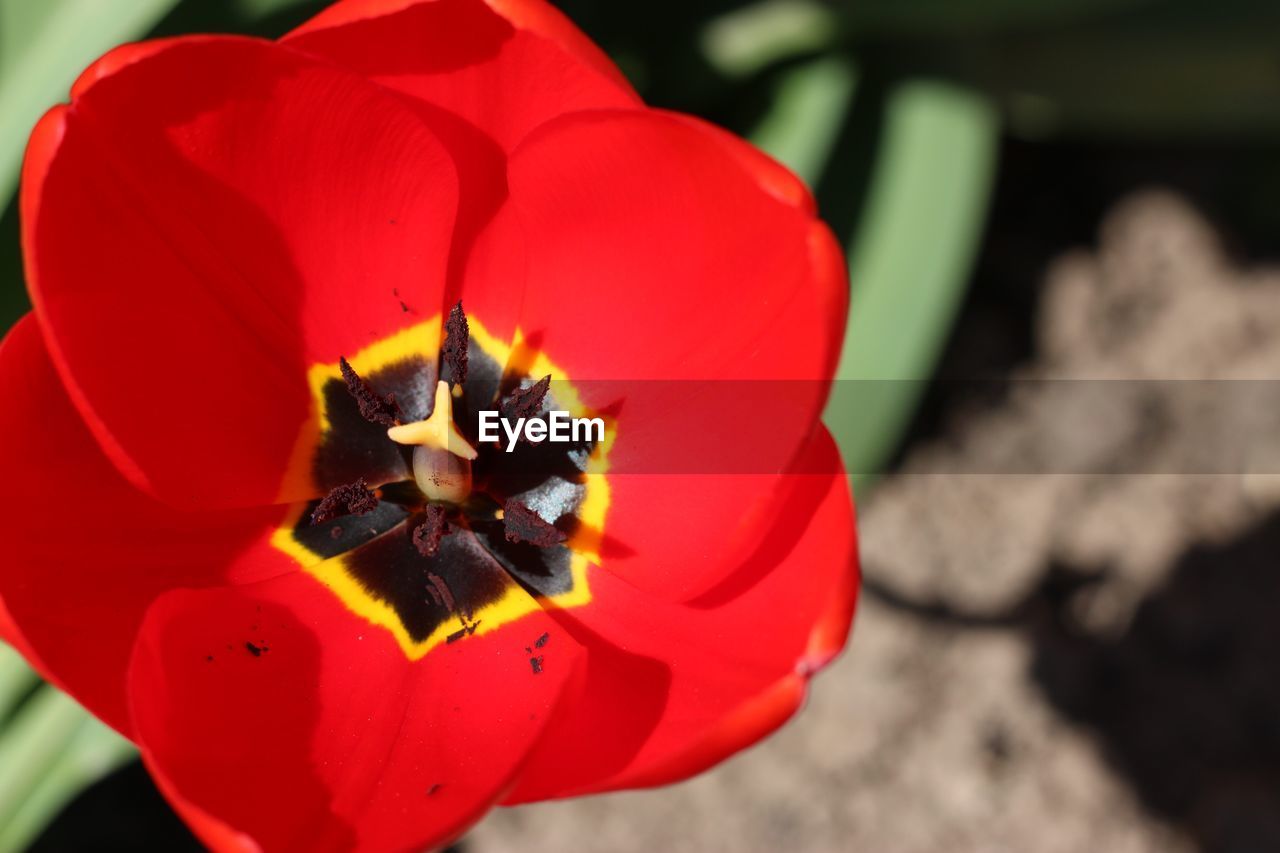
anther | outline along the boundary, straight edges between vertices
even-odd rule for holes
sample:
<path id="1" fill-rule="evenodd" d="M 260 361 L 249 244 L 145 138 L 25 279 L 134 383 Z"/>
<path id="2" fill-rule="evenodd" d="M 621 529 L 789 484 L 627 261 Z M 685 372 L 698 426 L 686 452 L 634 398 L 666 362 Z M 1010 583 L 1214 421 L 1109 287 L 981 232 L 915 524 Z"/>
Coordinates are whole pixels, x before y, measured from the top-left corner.
<path id="1" fill-rule="evenodd" d="M 311 520 L 313 524 L 320 524 L 345 515 L 366 515 L 377 509 L 378 501 L 376 495 L 368 487 L 363 478 L 353 483 L 339 486 L 331 490 L 319 504 L 312 513 Z"/>
<path id="2" fill-rule="evenodd" d="M 399 424 L 400 409 L 393 396 L 382 397 L 373 389 L 367 381 L 358 375 L 344 357 L 340 357 L 339 364 L 342 376 L 349 392 L 356 400 L 361 416 L 371 422 L 389 427 Z"/>
<path id="3" fill-rule="evenodd" d="M 515 421 L 521 418 L 528 418 L 538 414 L 548 391 L 552 375 L 549 374 L 530 386 L 517 389 L 503 404 L 501 408 L 501 416 L 511 421 Z"/>
<path id="4" fill-rule="evenodd" d="M 413 532 L 412 536 L 413 544 L 422 556 L 432 556 L 437 553 L 441 542 L 448 531 L 448 524 L 445 517 L 446 513 L 442 507 L 435 505 L 428 505 L 424 512 L 424 520 Z"/>
<path id="5" fill-rule="evenodd" d="M 452 308 L 445 325 L 447 335 L 441 353 L 443 365 L 449 369 L 451 385 L 459 385 L 465 383 L 468 368 L 469 346 L 469 324 L 460 299 Z"/>
<path id="6" fill-rule="evenodd" d="M 506 540 L 515 543 L 525 542 L 542 548 L 555 546 L 565 541 L 566 537 L 564 533 L 543 519 L 526 505 L 515 499 L 508 499 L 503 508 L 503 520 Z"/>

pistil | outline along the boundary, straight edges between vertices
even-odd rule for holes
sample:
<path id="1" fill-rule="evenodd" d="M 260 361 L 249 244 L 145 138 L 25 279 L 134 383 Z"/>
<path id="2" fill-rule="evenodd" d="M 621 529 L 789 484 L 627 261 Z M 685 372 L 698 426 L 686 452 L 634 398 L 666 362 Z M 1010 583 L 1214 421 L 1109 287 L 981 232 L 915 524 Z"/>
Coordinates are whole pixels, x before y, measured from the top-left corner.
<path id="1" fill-rule="evenodd" d="M 471 463 L 477 456 L 476 451 L 458 431 L 452 415 L 452 396 L 447 382 L 442 380 L 437 383 L 434 407 L 430 416 L 425 420 L 393 427 L 388 430 L 388 437 L 398 443 L 415 447 L 413 454 L 414 477 L 420 489 L 429 500 L 460 504 L 470 495 L 472 482 Z"/>

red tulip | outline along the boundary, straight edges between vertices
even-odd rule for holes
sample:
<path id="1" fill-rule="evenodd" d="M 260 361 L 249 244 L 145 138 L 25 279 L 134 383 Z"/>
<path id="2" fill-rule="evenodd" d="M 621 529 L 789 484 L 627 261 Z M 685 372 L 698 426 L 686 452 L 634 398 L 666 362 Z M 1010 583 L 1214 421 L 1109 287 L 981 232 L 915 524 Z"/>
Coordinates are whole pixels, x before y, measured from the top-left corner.
<path id="1" fill-rule="evenodd" d="M 35 309 L 0 344 L 0 508 L 10 549 L 0 569 L 0 629 L 44 674 L 136 743 L 165 796 L 215 850 L 398 850 L 440 844 L 460 834 L 490 806 L 671 782 L 695 774 L 772 731 L 800 705 L 808 678 L 844 645 L 856 594 L 855 526 L 837 452 L 818 419 L 839 348 L 847 288 L 839 250 L 798 179 L 745 144 L 694 119 L 646 108 L 601 51 L 540 0 L 347 0 L 276 43 L 234 37 L 190 37 L 121 47 L 96 63 L 34 130 L 24 169 L 21 208 L 27 274 Z M 788 465 L 746 472 L 658 471 L 655 453 L 678 436 L 656 408 L 623 399 L 634 380 L 729 380 L 805 380 L 804 391 L 751 437 Z M 482 407 L 535 414 L 554 404 L 608 421 L 608 437 L 561 453 L 524 442 L 511 453 L 477 441 L 471 417 Z"/>

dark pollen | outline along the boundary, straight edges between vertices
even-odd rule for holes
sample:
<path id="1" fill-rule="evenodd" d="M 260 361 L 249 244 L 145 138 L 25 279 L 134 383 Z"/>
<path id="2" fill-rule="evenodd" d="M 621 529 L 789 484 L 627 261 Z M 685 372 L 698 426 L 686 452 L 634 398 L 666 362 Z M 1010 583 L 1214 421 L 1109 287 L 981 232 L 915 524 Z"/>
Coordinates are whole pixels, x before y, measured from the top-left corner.
<path id="1" fill-rule="evenodd" d="M 468 368 L 469 324 L 460 300 L 451 310 L 446 323 L 447 336 L 442 349 L 442 359 L 450 371 L 452 385 L 465 383 Z"/>
<path id="2" fill-rule="evenodd" d="M 453 613 L 456 609 L 456 602 L 449 587 L 442 578 L 433 573 L 428 573 L 428 580 L 429 584 L 428 590 L 433 600 L 437 605 L 445 608 L 448 612 Z"/>
<path id="3" fill-rule="evenodd" d="M 451 644 L 467 636 L 473 635 L 481 622 L 478 618 L 474 623 L 468 623 L 464 620 L 462 628 L 449 635 L 446 639 L 446 644 Z"/>
<path id="4" fill-rule="evenodd" d="M 246 642 L 245 647 L 249 653 L 255 657 L 258 657 L 269 650 L 266 646 L 258 646 L 251 642 Z"/>
<path id="5" fill-rule="evenodd" d="M 393 396 L 382 397 L 361 377 L 357 374 L 344 357 L 340 357 L 339 363 L 342 376 L 349 392 L 356 400 L 361 416 L 371 422 L 388 427 L 396 426 L 399 422 L 400 409 Z"/>
<path id="6" fill-rule="evenodd" d="M 413 532 L 413 543 L 422 556 L 432 556 L 436 554 L 443 538 L 448 532 L 448 524 L 445 519 L 446 513 L 442 507 L 435 505 L 428 505 L 424 511 L 425 519 Z"/>
<path id="7" fill-rule="evenodd" d="M 551 547 L 562 543 L 566 538 L 565 534 L 543 519 L 524 504 L 514 499 L 510 499 L 505 503 L 503 522 L 507 541 L 515 543 L 525 542 L 543 548 Z"/>
<path id="8" fill-rule="evenodd" d="M 541 674 L 543 671 L 544 656 L 538 656 L 530 658 L 531 669 L 534 675 Z"/>
<path id="9" fill-rule="evenodd" d="M 538 639 L 535 643 L 535 648 L 542 648 L 546 645 L 550 638 L 550 633 L 543 633 Z"/>
<path id="10" fill-rule="evenodd" d="M 378 505 L 377 497 L 368 487 L 366 481 L 362 478 L 354 483 L 336 487 L 322 500 L 312 513 L 311 518 L 312 524 L 321 524 L 345 515 L 366 515 L 374 511 Z"/>
<path id="11" fill-rule="evenodd" d="M 501 415 L 508 420 L 514 421 L 520 418 L 528 418 L 538 414 L 548 391 L 552 375 L 548 374 L 533 385 L 515 390 L 501 408 Z"/>

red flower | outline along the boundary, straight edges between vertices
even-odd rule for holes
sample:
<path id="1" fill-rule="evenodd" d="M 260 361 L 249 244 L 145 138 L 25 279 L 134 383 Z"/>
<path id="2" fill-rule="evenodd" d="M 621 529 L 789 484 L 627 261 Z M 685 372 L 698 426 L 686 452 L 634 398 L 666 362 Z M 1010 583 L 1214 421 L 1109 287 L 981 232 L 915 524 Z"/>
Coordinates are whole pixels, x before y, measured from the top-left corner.
<path id="1" fill-rule="evenodd" d="M 646 109 L 601 51 L 539 0 L 347 0 L 278 42 L 201 36 L 122 47 L 96 63 L 33 132 L 20 203 L 33 311 L 0 345 L 0 507 L 10 548 L 0 572 L 0 629 L 43 673 L 136 743 L 164 793 L 208 845 L 225 850 L 412 849 L 456 837 L 491 805 L 665 783 L 694 774 L 770 732 L 799 706 L 808 677 L 843 646 L 857 590 L 852 513 L 837 455 L 818 418 L 839 345 L 846 293 L 841 255 L 797 179 L 741 142 L 692 118 Z M 814 379 L 755 436 L 786 464 L 771 473 L 644 472 L 680 435 L 654 404 L 629 403 L 619 377 L 630 380 Z M 471 417 L 487 404 L 511 413 L 543 411 L 553 404 L 608 421 L 608 437 L 558 454 L 525 442 L 510 454 L 477 442 Z"/>

